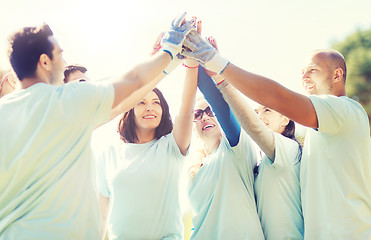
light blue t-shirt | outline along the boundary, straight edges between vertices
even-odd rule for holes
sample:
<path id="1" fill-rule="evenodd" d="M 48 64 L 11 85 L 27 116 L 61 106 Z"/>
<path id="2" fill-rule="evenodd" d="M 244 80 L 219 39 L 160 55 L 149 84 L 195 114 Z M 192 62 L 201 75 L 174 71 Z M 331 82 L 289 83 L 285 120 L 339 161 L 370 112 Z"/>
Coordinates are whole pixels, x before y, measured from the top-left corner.
<path id="1" fill-rule="evenodd" d="M 99 239 L 99 210 L 95 179 L 95 167 L 91 157 L 90 140 L 92 131 L 99 125 L 108 119 L 113 102 L 114 92 L 112 84 L 77 83 L 64 85 L 59 87 L 41 83 L 37 83 L 26 89 L 12 93 L 0 99 L 0 227 L 0 239 L 4 240 L 33 239 L 84 239 L 88 240 Z"/>
<path id="2" fill-rule="evenodd" d="M 371 240 L 371 158 L 370 129 L 367 114 L 359 103 L 347 97 L 325 96 L 309 96 L 317 113 L 319 126 L 318 131 L 314 129 L 308 129 L 305 139 L 303 155 L 300 174 L 302 195 L 302 203 L 305 227 L 305 239 L 328 240 L 348 239 Z"/>
<path id="3" fill-rule="evenodd" d="M 266 240 L 300 239 L 304 238 L 304 225 L 301 204 L 300 178 L 299 180 L 300 170 L 300 162 L 301 154 L 298 143 L 278 133 L 274 133 L 275 145 L 275 159 L 273 163 L 266 155 L 262 160 L 259 166 L 254 185 L 258 212 Z"/>
<path id="4" fill-rule="evenodd" d="M 181 153 L 176 143 L 172 133 L 144 144 L 137 144 L 125 143 L 121 141 L 116 145 L 111 146 L 99 156 L 97 160 L 98 188 L 99 192 L 110 199 L 108 222 L 108 232 L 110 239 L 183 239 L 183 229 L 181 209 L 179 199 L 179 191 L 180 177 L 184 160 L 184 156 Z"/>
<path id="5" fill-rule="evenodd" d="M 254 182 L 253 169 L 256 163 L 256 155 L 251 140 L 244 131 L 241 131 L 239 144 L 232 148 L 224 137 L 216 150 L 205 158 L 202 166 L 196 175 L 193 182 L 189 187 L 188 193 L 190 202 L 194 212 L 193 223 L 194 229 L 190 239 L 211 240 L 241 240 L 250 239 L 255 240 L 264 239 L 262 230 L 256 208 L 253 186 Z"/>

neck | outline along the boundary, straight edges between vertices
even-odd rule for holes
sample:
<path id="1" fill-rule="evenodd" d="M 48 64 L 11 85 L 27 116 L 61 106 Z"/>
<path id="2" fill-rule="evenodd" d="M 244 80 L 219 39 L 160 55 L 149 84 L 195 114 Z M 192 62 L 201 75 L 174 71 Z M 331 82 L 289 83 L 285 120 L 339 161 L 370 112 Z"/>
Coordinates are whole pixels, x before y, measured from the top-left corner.
<path id="1" fill-rule="evenodd" d="M 33 85 L 37 83 L 44 83 L 48 84 L 50 83 L 46 81 L 38 78 L 24 78 L 20 83 L 21 89 L 25 89 L 32 86 Z"/>
<path id="2" fill-rule="evenodd" d="M 220 136 L 216 138 L 217 137 L 212 137 L 203 139 L 205 152 L 207 156 L 208 155 L 210 154 L 214 151 L 219 147 L 222 137 L 222 135 L 220 135 Z"/>
<path id="3" fill-rule="evenodd" d="M 156 129 L 146 130 L 148 129 L 136 129 L 136 133 L 138 140 L 137 144 L 147 143 L 151 141 L 155 138 L 155 133 Z"/>

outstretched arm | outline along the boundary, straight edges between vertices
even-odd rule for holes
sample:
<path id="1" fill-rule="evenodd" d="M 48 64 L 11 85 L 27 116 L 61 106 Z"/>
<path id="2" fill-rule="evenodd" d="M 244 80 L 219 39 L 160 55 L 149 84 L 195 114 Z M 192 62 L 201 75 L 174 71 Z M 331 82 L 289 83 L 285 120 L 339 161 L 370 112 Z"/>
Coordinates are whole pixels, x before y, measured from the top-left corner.
<path id="1" fill-rule="evenodd" d="M 229 142 L 232 147 L 238 145 L 241 129 L 241 127 L 228 105 L 226 101 L 224 100 L 222 95 L 217 88 L 213 80 L 207 74 L 204 69 L 200 65 L 199 69 L 198 80 L 198 86 L 200 90 L 204 95 L 205 98 L 211 106 Z"/>
<path id="2" fill-rule="evenodd" d="M 251 99 L 267 107 L 275 110 L 286 116 L 296 122 L 308 127 L 314 128 L 318 128 L 318 121 L 315 109 L 309 97 L 296 93 L 286 88 L 274 81 L 265 77 L 254 74 L 244 70 L 234 65 L 224 58 L 220 54 L 212 45 L 205 40 L 197 33 L 192 32 L 187 37 L 184 43 L 189 50 L 183 51 L 183 55 L 189 58 L 195 59 L 199 62 L 206 68 L 220 75 L 226 79 L 240 91 Z"/>
<path id="3" fill-rule="evenodd" d="M 220 90 L 223 95 L 224 99 L 226 100 L 242 127 L 258 145 L 268 158 L 274 161 L 275 154 L 275 150 L 274 135 L 272 131 L 262 123 L 258 116 L 248 103 L 245 102 L 239 92 L 232 86 L 227 82 L 225 81 L 218 85 L 218 89 Z"/>
<path id="4" fill-rule="evenodd" d="M 315 109 L 309 97 L 300 94 L 292 91 L 284 87 L 278 83 L 272 80 L 262 76 L 248 72 L 230 63 L 224 70 L 221 75 L 231 83 L 240 91 L 251 99 L 267 107 L 275 110 L 286 116 L 296 122 L 308 127 L 314 128 L 318 128 L 318 121 Z"/>
<path id="5" fill-rule="evenodd" d="M 167 73 L 164 71 L 169 64 L 178 60 L 177 55 L 181 52 L 183 43 L 188 33 L 195 28 L 193 19 L 189 21 L 185 21 L 185 12 L 173 20 L 170 30 L 163 35 L 162 42 L 162 49 L 161 53 L 156 55 L 149 61 L 138 65 L 114 83 L 115 94 L 114 101 L 112 108 L 120 105 L 121 111 L 125 112 L 132 108 L 136 104 L 152 89 L 156 86 L 156 85 Z"/>
<path id="6" fill-rule="evenodd" d="M 182 154 L 186 155 L 191 139 L 193 119 L 193 114 L 195 102 L 196 93 L 197 89 L 197 80 L 198 68 L 187 68 L 186 70 L 182 96 L 181 103 L 178 114 L 175 120 L 174 125 L 173 132 L 174 138 Z"/>

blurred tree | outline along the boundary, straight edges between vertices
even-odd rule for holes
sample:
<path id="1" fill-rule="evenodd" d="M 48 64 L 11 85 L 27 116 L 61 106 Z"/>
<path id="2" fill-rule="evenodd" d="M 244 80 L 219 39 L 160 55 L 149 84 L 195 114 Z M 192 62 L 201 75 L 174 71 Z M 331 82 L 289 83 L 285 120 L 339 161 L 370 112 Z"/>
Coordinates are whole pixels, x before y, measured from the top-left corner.
<path id="1" fill-rule="evenodd" d="M 337 50 L 342 53 L 346 60 L 348 73 L 347 76 L 347 92 L 348 96 L 354 99 L 362 104 L 365 109 L 367 113 L 369 118 L 369 122 L 371 123 L 371 29 L 367 30 L 362 30 L 358 29 L 352 34 L 348 36 L 345 40 L 333 43 L 332 48 Z"/>

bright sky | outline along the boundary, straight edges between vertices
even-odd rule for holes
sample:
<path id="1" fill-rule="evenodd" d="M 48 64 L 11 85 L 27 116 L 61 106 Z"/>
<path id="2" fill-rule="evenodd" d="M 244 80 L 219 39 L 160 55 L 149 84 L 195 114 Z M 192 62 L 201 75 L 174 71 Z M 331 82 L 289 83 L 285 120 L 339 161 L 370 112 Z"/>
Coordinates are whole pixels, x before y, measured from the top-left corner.
<path id="1" fill-rule="evenodd" d="M 68 64 L 80 64 L 87 67 L 89 77 L 94 80 L 106 79 L 118 75 L 138 63 L 148 58 L 153 44 L 159 32 L 167 29 L 172 19 L 185 10 L 190 18 L 193 14 L 203 21 L 203 35 L 216 37 L 221 53 L 232 62 L 245 69 L 271 78 L 296 91 L 302 92 L 300 77 L 301 64 L 308 52 L 315 49 L 329 48 L 332 41 L 340 41 L 357 29 L 367 29 L 371 27 L 371 0 L 320 0 L 304 1 L 284 0 L 280 1 L 218 0 L 161 0 L 157 1 L 151 0 L 45 0 L 0 0 L 0 68 L 8 68 L 7 49 L 7 40 L 10 34 L 21 27 L 40 24 L 44 22 L 49 24 L 64 51 L 64 57 Z M 179 105 L 181 87 L 184 76 L 184 70 L 181 66 L 158 84 L 169 103 L 172 114 L 176 113 Z"/>

